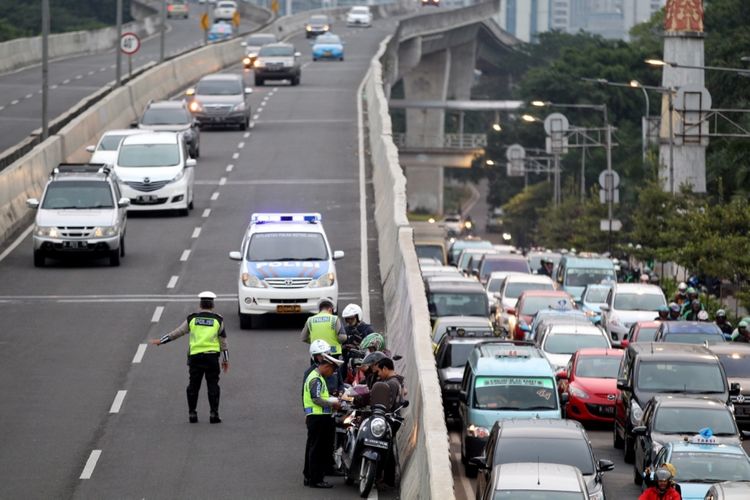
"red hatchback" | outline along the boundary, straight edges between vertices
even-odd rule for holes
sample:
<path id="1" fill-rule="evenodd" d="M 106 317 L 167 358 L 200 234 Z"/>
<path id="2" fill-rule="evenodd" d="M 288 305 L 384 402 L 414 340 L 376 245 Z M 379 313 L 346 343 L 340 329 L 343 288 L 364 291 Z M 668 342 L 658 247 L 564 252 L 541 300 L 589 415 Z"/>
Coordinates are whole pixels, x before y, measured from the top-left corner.
<path id="1" fill-rule="evenodd" d="M 520 327 L 523 325 L 527 327 L 530 325 L 533 317 L 540 309 L 560 309 L 562 310 L 575 308 L 575 302 L 571 295 L 566 292 L 559 290 L 528 290 L 521 293 L 516 303 L 516 307 L 506 310 L 510 316 L 509 321 L 512 325 L 513 338 L 516 340 L 525 340 L 526 332 Z"/>
<path id="2" fill-rule="evenodd" d="M 566 370 L 562 370 L 557 373 L 559 394 L 568 394 L 568 402 L 565 406 L 565 417 L 583 422 L 613 422 L 614 418 L 615 404 L 618 391 L 616 387 L 618 371 L 623 355 L 623 350 L 618 349 L 588 348 L 577 351 L 571 359 Z"/>
<path id="3" fill-rule="evenodd" d="M 621 346 L 624 349 L 628 347 L 629 343 L 634 342 L 653 342 L 657 331 L 661 323 L 660 321 L 640 321 L 633 324 L 630 329 L 626 338 L 622 339 Z"/>

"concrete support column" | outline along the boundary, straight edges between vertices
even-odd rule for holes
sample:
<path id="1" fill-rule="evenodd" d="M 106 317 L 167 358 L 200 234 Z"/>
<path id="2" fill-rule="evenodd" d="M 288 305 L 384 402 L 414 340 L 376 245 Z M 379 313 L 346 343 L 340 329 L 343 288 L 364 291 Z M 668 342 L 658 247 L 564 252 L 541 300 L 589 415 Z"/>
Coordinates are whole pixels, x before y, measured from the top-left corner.
<path id="1" fill-rule="evenodd" d="M 435 214 L 442 214 L 444 199 L 443 195 L 444 189 L 444 168 L 430 165 L 426 166 L 415 166 L 411 165 L 404 168 L 405 175 L 407 180 L 407 206 L 409 211 L 425 211 Z"/>
<path id="2" fill-rule="evenodd" d="M 450 50 L 450 69 L 448 91 L 447 90 L 448 99 L 465 100 L 470 100 L 471 96 L 471 91 L 474 81 L 474 74 L 477 46 L 476 38 L 471 42 L 451 47 Z"/>

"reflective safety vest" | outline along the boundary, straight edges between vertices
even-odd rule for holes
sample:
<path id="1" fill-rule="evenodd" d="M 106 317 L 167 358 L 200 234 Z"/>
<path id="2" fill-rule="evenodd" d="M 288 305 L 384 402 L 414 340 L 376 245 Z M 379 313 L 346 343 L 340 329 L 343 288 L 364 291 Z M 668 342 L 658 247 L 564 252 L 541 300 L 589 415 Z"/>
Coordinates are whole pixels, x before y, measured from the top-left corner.
<path id="1" fill-rule="evenodd" d="M 209 352 L 220 353 L 220 344 L 218 336 L 221 330 L 223 318 L 220 315 L 209 312 L 203 311 L 197 313 L 191 314 L 187 319 L 190 335 L 190 349 L 189 354 L 192 355 Z"/>
<path id="2" fill-rule="evenodd" d="M 315 369 L 313 369 L 306 379 L 304 384 L 303 397 L 304 415 L 315 415 L 332 414 L 332 407 L 324 407 L 314 403 L 310 391 L 310 382 L 316 378 L 320 380 L 322 389 L 321 392 L 320 397 L 324 399 L 329 399 L 329 394 L 326 382 L 323 376 Z"/>
<path id="3" fill-rule="evenodd" d="M 331 347 L 332 354 L 339 354 L 342 352 L 341 345 L 338 339 L 338 333 L 336 329 L 337 316 L 326 312 L 321 312 L 307 319 L 307 325 L 310 339 L 310 343 L 320 339 L 328 343 Z"/>

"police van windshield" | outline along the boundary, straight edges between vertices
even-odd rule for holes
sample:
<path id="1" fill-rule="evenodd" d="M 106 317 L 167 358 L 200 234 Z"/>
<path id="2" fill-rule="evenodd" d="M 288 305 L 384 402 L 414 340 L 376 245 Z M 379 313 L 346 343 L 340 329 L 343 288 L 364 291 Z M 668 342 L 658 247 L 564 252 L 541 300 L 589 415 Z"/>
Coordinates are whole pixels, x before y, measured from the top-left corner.
<path id="1" fill-rule="evenodd" d="M 565 286 L 578 286 L 582 287 L 591 284 L 598 284 L 607 280 L 615 281 L 616 279 L 614 269 L 598 268 L 569 268 L 567 271 L 565 281 Z"/>
<path id="2" fill-rule="evenodd" d="M 477 377 L 475 387 L 473 404 L 475 408 L 486 410 L 505 410 L 526 411 L 539 410 L 557 410 L 557 402 L 555 385 L 552 379 L 548 377 Z"/>
<path id="3" fill-rule="evenodd" d="M 322 261 L 328 259 L 328 253 L 324 238 L 320 233 L 296 232 L 257 233 L 252 236 L 247 251 L 247 260 L 256 262 L 263 261 Z"/>
<path id="4" fill-rule="evenodd" d="M 637 380 L 637 386 L 641 391 L 656 392 L 713 393 L 724 393 L 726 389 L 722 372 L 718 364 L 663 361 L 642 362 L 638 368 Z"/>
<path id="5" fill-rule="evenodd" d="M 104 182 L 80 181 L 51 182 L 47 188 L 41 208 L 46 209 L 91 209 L 112 208 L 114 207 L 111 189 L 108 183 Z"/>

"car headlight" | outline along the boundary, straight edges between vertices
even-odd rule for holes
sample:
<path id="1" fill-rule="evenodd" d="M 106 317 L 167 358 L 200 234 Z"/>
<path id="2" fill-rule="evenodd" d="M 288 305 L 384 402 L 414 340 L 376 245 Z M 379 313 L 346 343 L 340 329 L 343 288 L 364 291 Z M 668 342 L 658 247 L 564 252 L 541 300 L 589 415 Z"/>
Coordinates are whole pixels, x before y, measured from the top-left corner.
<path id="1" fill-rule="evenodd" d="M 576 387 L 569 387 L 569 394 L 573 396 L 580 399 L 588 399 L 589 395 L 584 391 Z"/>
<path id="2" fill-rule="evenodd" d="M 247 57 L 244 57 L 242 61 L 244 65 L 248 66 L 250 65 L 252 61 L 251 58 L 246 56 Z"/>
<path id="3" fill-rule="evenodd" d="M 258 53 L 256 52 L 250 52 L 247 54 L 248 58 L 257 58 Z"/>
<path id="4" fill-rule="evenodd" d="M 170 182 L 177 182 L 181 180 L 184 176 L 185 175 L 185 171 L 183 168 L 173 179 L 172 178 Z"/>
<path id="5" fill-rule="evenodd" d="M 385 434 L 387 427 L 386 421 L 381 417 L 376 417 L 371 420 L 370 425 L 370 430 L 375 437 L 380 438 Z"/>
<path id="6" fill-rule="evenodd" d="M 476 426 L 472 424 L 467 427 L 467 434 L 472 437 L 481 438 L 487 438 L 489 435 L 489 430 L 486 428 Z"/>
<path id="7" fill-rule="evenodd" d="M 323 29 L 324 31 L 328 31 L 329 29 L 329 25 L 324 25 Z"/>
<path id="8" fill-rule="evenodd" d="M 192 112 L 197 112 L 202 111 L 202 107 L 200 103 L 194 100 L 190 102 L 189 106 L 189 110 Z"/>
<path id="9" fill-rule="evenodd" d="M 643 411 L 642 409 L 635 400 L 631 400 L 631 409 L 630 418 L 632 426 L 637 426 L 640 422 L 643 415 Z"/>
<path id="10" fill-rule="evenodd" d="M 243 102 L 240 103 L 234 106 L 233 110 L 236 111 L 244 111 L 246 108 L 246 104 Z"/>
<path id="11" fill-rule="evenodd" d="M 334 273 L 326 273 L 321 276 L 317 279 L 312 280 L 308 285 L 308 287 L 313 288 L 329 287 L 333 285 L 335 281 L 335 277 Z"/>
<path id="12" fill-rule="evenodd" d="M 259 68 L 265 67 L 265 63 L 264 61 L 260 59 L 256 59 L 255 64 L 254 62 L 254 67 Z"/>
<path id="13" fill-rule="evenodd" d="M 623 325 L 619 319 L 615 316 L 611 316 L 610 318 L 610 322 L 612 326 L 620 327 L 623 326 Z"/>
<path id="14" fill-rule="evenodd" d="M 308 25 L 305 27 L 306 31 L 312 31 L 312 27 Z"/>
<path id="15" fill-rule="evenodd" d="M 250 288 L 266 288 L 265 283 L 256 276 L 252 274 L 244 272 L 241 276 L 241 280 L 244 286 Z"/>
<path id="16" fill-rule="evenodd" d="M 589 493 L 589 500 L 603 500 L 605 499 L 603 490 L 599 490 L 599 491 L 591 493 Z"/>
<path id="17" fill-rule="evenodd" d="M 34 232 L 36 236 L 46 237 L 50 237 L 55 238 L 60 237 L 60 233 L 56 227 L 48 226 L 36 226 Z"/>
<path id="18" fill-rule="evenodd" d="M 120 228 L 117 224 L 112 226 L 103 226 L 94 228 L 94 237 L 100 238 L 105 237 L 115 236 Z"/>

